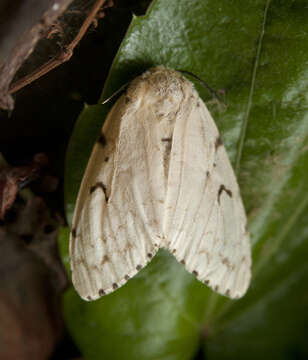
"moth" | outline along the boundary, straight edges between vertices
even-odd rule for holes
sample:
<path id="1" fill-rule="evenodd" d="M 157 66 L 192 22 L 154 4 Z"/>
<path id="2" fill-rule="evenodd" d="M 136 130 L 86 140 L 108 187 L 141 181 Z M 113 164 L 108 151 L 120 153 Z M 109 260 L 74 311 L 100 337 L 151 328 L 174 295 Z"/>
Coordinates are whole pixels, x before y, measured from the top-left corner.
<path id="1" fill-rule="evenodd" d="M 149 70 L 131 82 L 125 93 L 115 103 L 107 117 L 89 160 L 78 194 L 70 236 L 70 258 L 73 284 L 81 297 L 86 300 L 94 300 L 121 287 L 151 260 L 160 248 L 168 249 L 186 269 L 215 291 L 231 298 L 240 298 L 246 291 L 250 282 L 251 272 L 250 238 L 247 229 L 247 221 L 237 182 L 217 128 L 206 106 L 199 96 L 192 83 L 176 71 L 160 66 Z"/>

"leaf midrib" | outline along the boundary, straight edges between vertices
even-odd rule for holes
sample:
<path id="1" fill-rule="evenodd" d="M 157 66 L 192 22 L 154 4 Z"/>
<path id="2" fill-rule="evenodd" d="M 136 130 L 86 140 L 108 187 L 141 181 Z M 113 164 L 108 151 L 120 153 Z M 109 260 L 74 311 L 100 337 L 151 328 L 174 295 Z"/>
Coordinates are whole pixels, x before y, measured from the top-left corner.
<path id="1" fill-rule="evenodd" d="M 239 176 L 240 166 L 241 159 L 245 140 L 248 123 L 248 120 L 250 115 L 255 88 L 255 84 L 256 80 L 258 67 L 259 65 L 262 47 L 264 37 L 268 11 L 271 0 L 267 0 L 264 11 L 263 21 L 259 38 L 257 46 L 256 55 L 254 64 L 251 79 L 251 83 L 249 95 L 246 109 L 242 123 L 241 130 L 238 142 L 238 147 L 236 156 L 235 167 L 235 172 L 237 177 Z"/>
<path id="2" fill-rule="evenodd" d="M 248 122 L 252 106 L 252 103 L 255 90 L 255 85 L 257 74 L 261 53 L 265 32 L 265 28 L 267 20 L 268 11 L 271 1 L 272 0 L 267 0 L 265 5 L 262 24 L 258 40 L 255 59 L 251 79 L 251 83 L 247 105 L 245 113 L 242 122 L 241 131 L 239 137 L 235 163 L 235 173 L 238 179 L 240 168 L 240 164 L 247 130 Z M 214 311 L 218 301 L 219 297 L 216 293 L 212 292 L 209 299 L 209 303 L 211 303 L 211 312 L 206 311 L 205 315 L 205 319 L 208 324 L 213 322 L 214 318 L 211 319 L 211 314 L 215 313 Z M 226 305 L 222 307 L 220 313 L 225 313 L 225 307 L 229 310 L 230 304 L 232 307 L 234 303 L 227 302 Z"/>

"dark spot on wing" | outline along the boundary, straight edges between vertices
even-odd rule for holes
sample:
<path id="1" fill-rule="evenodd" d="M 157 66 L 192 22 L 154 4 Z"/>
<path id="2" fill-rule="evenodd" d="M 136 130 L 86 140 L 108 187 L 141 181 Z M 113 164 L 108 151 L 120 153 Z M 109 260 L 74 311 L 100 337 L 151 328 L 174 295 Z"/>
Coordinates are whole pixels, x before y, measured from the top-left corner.
<path id="1" fill-rule="evenodd" d="M 83 258 L 79 258 L 75 260 L 77 261 L 75 262 L 77 267 L 78 266 L 81 264 L 84 264 L 84 259 Z"/>
<path id="2" fill-rule="evenodd" d="M 115 291 L 118 287 L 118 284 L 117 283 L 113 283 L 112 286 Z"/>
<path id="3" fill-rule="evenodd" d="M 167 138 L 162 138 L 161 140 L 165 146 L 163 158 L 164 160 L 164 164 L 165 174 L 166 178 L 167 178 L 169 166 L 169 159 L 172 147 L 172 137 L 165 137 Z"/>
<path id="4" fill-rule="evenodd" d="M 205 280 L 204 282 L 207 286 L 208 284 L 209 286 L 210 282 L 209 280 Z"/>
<path id="5" fill-rule="evenodd" d="M 71 232 L 73 238 L 75 238 L 77 234 L 76 229 L 77 228 L 73 228 Z"/>
<path id="6" fill-rule="evenodd" d="M 185 260 L 183 259 L 179 262 L 184 265 L 185 265 Z"/>
<path id="7" fill-rule="evenodd" d="M 226 297 L 227 295 L 229 298 L 230 294 L 230 289 L 227 289 L 226 293 Z"/>
<path id="8" fill-rule="evenodd" d="M 105 292 L 103 289 L 100 289 L 98 293 L 99 293 L 99 296 L 103 296 L 107 294 Z"/>
<path id="9" fill-rule="evenodd" d="M 168 142 L 166 143 L 172 142 L 172 137 L 167 137 L 169 138 L 162 138 L 161 141 L 164 142 Z"/>
<path id="10" fill-rule="evenodd" d="M 107 143 L 106 136 L 105 138 L 104 134 L 101 133 L 97 141 L 103 148 Z"/>
<path id="11" fill-rule="evenodd" d="M 125 275 L 124 279 L 127 280 L 131 279 L 130 278 L 129 275 Z"/>
<path id="12" fill-rule="evenodd" d="M 197 271 L 195 269 L 192 273 L 196 276 L 198 276 L 199 275 Z"/>
<path id="13" fill-rule="evenodd" d="M 110 261 L 109 257 L 106 255 L 104 255 L 101 263 L 102 265 Z"/>
<path id="14" fill-rule="evenodd" d="M 217 284 L 214 288 L 214 289 L 217 293 L 219 289 L 219 286 Z"/>
<path id="15" fill-rule="evenodd" d="M 90 190 L 90 194 L 91 194 L 98 189 L 100 189 L 104 192 L 106 200 L 106 202 L 108 202 L 109 198 L 107 195 L 107 190 L 105 185 L 101 182 L 97 182 L 95 185 L 91 186 Z"/>
<path id="16" fill-rule="evenodd" d="M 223 144 L 222 140 L 220 136 L 219 135 L 216 139 L 215 144 L 215 150 L 217 151 L 218 148 L 223 145 Z"/>
<path id="17" fill-rule="evenodd" d="M 138 271 L 142 269 L 142 266 L 140 264 L 136 266 L 136 270 Z"/>
<path id="18" fill-rule="evenodd" d="M 125 103 L 127 104 L 131 102 L 130 96 L 129 98 L 126 94 L 125 99 Z"/>
<path id="19" fill-rule="evenodd" d="M 176 249 L 173 249 L 172 252 L 174 255 L 176 253 Z"/>
<path id="20" fill-rule="evenodd" d="M 148 253 L 147 256 L 151 259 L 153 255 L 150 253 Z"/>
<path id="21" fill-rule="evenodd" d="M 215 163 L 213 163 L 213 167 L 216 167 L 218 165 Z"/>
<path id="22" fill-rule="evenodd" d="M 220 205 L 220 197 L 223 191 L 225 191 L 227 195 L 231 198 L 232 198 L 232 194 L 231 190 L 230 190 L 225 187 L 225 185 L 221 184 L 219 189 L 218 192 L 218 202 Z"/>
<path id="23" fill-rule="evenodd" d="M 222 259 L 222 263 L 228 267 L 228 268 L 232 266 L 231 265 L 230 260 L 226 257 Z"/>
<path id="24" fill-rule="evenodd" d="M 92 300 L 91 296 L 87 296 L 88 301 L 89 300 Z"/>
<path id="25" fill-rule="evenodd" d="M 210 172 L 208 171 L 206 171 L 206 176 L 209 177 L 210 176 Z"/>
<path id="26" fill-rule="evenodd" d="M 105 157 L 104 161 L 107 162 L 108 162 L 109 158 L 110 157 Z"/>

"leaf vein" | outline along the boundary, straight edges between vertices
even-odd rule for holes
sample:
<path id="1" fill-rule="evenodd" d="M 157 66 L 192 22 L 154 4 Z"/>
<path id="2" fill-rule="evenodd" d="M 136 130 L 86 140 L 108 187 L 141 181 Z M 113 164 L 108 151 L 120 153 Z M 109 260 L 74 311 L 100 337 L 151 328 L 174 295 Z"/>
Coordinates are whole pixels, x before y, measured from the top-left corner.
<path id="1" fill-rule="evenodd" d="M 271 0 L 267 0 L 264 11 L 263 21 L 262 23 L 261 30 L 257 47 L 256 55 L 252 73 L 250 90 L 249 95 L 247 106 L 243 120 L 239 139 L 236 159 L 235 166 L 235 172 L 238 177 L 240 168 L 240 164 L 244 145 L 248 123 L 248 121 L 250 114 L 255 87 L 256 77 L 260 59 L 263 41 L 264 37 L 268 11 Z"/>

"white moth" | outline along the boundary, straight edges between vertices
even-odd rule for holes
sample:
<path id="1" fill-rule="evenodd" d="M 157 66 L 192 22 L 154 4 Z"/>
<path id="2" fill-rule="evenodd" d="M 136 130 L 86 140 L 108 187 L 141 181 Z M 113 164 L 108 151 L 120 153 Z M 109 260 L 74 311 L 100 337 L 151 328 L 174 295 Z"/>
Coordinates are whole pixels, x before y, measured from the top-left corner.
<path id="1" fill-rule="evenodd" d="M 98 140 L 95 145 L 82 181 L 77 200 L 70 239 L 70 254 L 73 285 L 84 300 L 94 300 L 115 290 L 124 284 L 151 260 L 159 248 L 167 248 L 186 269 L 217 292 L 232 298 L 242 297 L 249 285 L 251 260 L 249 235 L 247 231 L 247 221 L 237 182 L 224 147 L 212 117 L 191 83 L 178 72 L 161 67 L 151 69 L 132 81 L 125 94 L 118 99 L 107 117 Z"/>

